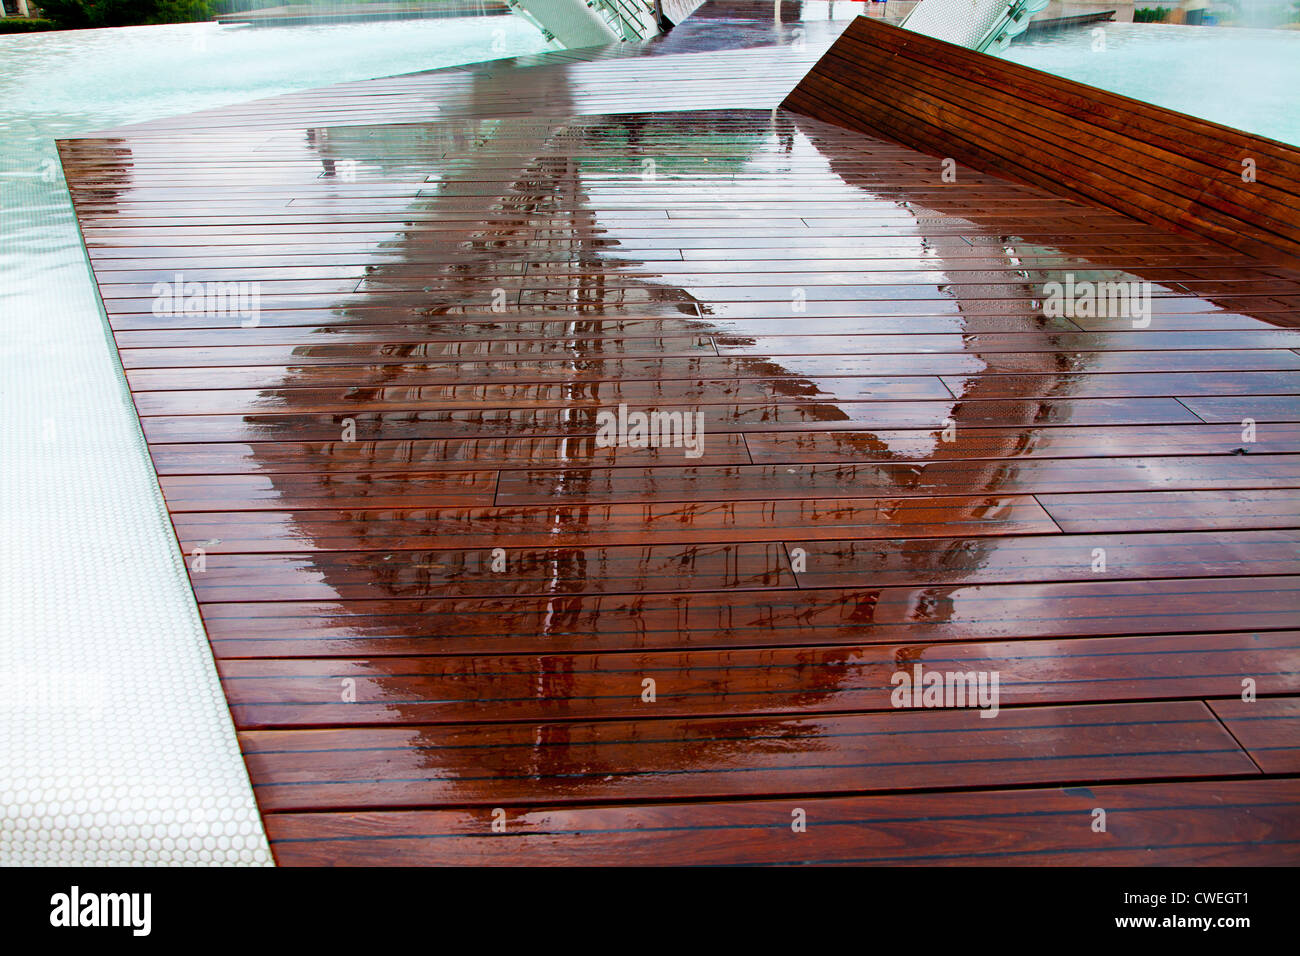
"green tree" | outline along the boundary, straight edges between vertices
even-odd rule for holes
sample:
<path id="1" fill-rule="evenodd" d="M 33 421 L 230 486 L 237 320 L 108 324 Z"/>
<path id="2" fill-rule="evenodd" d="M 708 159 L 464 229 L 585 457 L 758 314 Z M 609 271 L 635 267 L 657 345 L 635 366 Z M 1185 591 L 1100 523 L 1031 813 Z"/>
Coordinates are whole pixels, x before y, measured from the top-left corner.
<path id="1" fill-rule="evenodd" d="M 212 17 L 206 0 L 42 0 L 40 6 L 45 16 L 66 29 L 113 27 L 133 25 L 203 21 Z"/>

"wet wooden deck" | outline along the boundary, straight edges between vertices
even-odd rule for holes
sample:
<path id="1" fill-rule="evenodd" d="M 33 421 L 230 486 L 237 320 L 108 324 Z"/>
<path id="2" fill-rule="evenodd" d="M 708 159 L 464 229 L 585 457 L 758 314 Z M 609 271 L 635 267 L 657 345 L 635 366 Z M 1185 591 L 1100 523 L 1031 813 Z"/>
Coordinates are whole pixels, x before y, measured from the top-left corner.
<path id="1" fill-rule="evenodd" d="M 1300 378 L 1299 277 L 1211 245 L 964 168 L 947 184 L 938 159 L 774 108 L 845 24 L 714 0 L 662 42 L 351 84 L 61 143 L 67 177 L 121 359 L 185 557 L 275 853 L 280 863 L 1293 863 L 1300 859 Z M 1042 284 L 1064 277 L 1151 282 L 1152 322 L 1043 316 Z M 598 412 L 620 406 L 701 413 L 704 449 L 597 447 Z M 892 707 L 893 674 L 925 670 L 999 673 L 1000 711 Z M 259 323 L 228 314 L 155 315 L 157 285 L 187 282 L 258 282 Z M 1247 677 L 1262 699 L 1241 702 Z"/>

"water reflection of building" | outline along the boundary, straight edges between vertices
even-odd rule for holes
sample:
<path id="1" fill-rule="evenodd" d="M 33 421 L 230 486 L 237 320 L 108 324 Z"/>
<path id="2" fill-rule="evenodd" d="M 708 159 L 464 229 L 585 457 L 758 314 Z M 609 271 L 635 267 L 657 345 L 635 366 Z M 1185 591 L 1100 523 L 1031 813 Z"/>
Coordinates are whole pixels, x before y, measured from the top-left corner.
<path id="1" fill-rule="evenodd" d="M 427 322 L 499 322 L 497 334 L 509 334 L 512 323 L 536 320 L 564 323 L 555 333 L 573 344 L 565 360 L 574 372 L 601 356 L 604 337 L 620 335 L 627 323 L 652 319 L 682 332 L 711 330 L 698 308 L 699 298 L 655 271 L 655 265 L 624 252 L 591 196 L 601 180 L 619 181 L 640 171 L 638 157 L 661 135 L 678 134 L 660 119 L 631 116 L 553 125 L 530 120 L 424 133 L 396 130 L 394 156 L 383 158 L 383 128 L 359 129 L 314 137 L 313 145 L 333 166 L 355 157 L 363 180 L 368 164 L 399 173 L 409 171 L 410 144 L 432 143 L 431 135 L 443 137 L 437 196 L 412 202 L 410 210 L 434 215 L 450 201 L 461 214 L 471 202 L 479 203 L 481 224 L 454 235 L 459 251 L 455 264 L 435 265 L 419 262 L 429 247 L 419 231 L 402 234 L 385 244 L 386 258 L 371 269 L 365 286 L 373 291 L 337 306 L 345 328 L 375 321 L 374 298 L 386 298 L 385 282 L 406 289 L 412 263 L 432 282 L 418 310 Z M 482 577 L 484 551 L 441 551 L 423 567 L 420 559 L 369 563 L 365 583 L 369 597 L 404 600 L 438 597 L 448 579 Z M 590 592 L 582 583 L 602 573 L 582 547 L 512 551 L 513 572 L 522 578 Z M 532 303 L 515 302 L 508 317 L 484 310 L 485 292 L 496 286 L 503 257 L 564 266 L 546 277 L 546 289 Z M 368 538 L 365 513 L 293 511 L 294 539 L 338 541 L 339 535 L 382 549 L 383 543 Z M 427 358 L 418 342 L 387 347 L 384 366 L 368 368 L 368 384 L 348 390 L 349 398 L 376 403 L 403 390 L 391 382 Z M 539 594 L 537 614 L 515 624 L 503 614 L 503 626 L 515 626 L 525 645 L 551 629 L 567 630 L 585 617 L 581 595 Z M 524 753 L 508 750 L 492 756 L 502 774 L 572 775 L 575 750 L 548 740 Z M 567 656 L 529 658 L 535 694 L 558 703 L 589 692 Z M 850 653 L 829 652 L 819 667 L 811 668 L 799 691 L 808 706 L 840 689 Z M 420 695 L 407 678 L 382 676 L 379 661 L 367 687 L 400 720 L 419 722 L 419 713 L 401 702 Z M 519 693 L 519 683 L 509 675 L 477 675 L 464 691 L 484 700 Z M 600 386 L 578 379 L 570 383 L 576 408 L 566 412 L 578 428 L 601 397 Z M 699 743 L 699 752 L 719 761 L 754 749 L 743 739 Z M 347 595 L 356 579 L 322 560 L 312 570 L 326 586 Z M 429 768 L 454 777 L 458 769 L 446 763 L 431 737 L 424 755 Z M 778 359 L 755 358 L 752 373 L 794 378 Z M 744 154 L 747 143 L 724 124 L 715 134 L 730 150 Z M 570 786 L 597 793 L 613 777 L 597 774 Z M 294 371 L 283 380 L 284 413 L 293 415 Z M 575 534 L 592 516 L 575 509 L 565 524 Z M 576 435 L 567 453 L 580 460 L 591 437 Z M 746 671 L 732 677 L 724 671 L 712 677 L 727 687 L 754 676 Z M 583 499 L 584 471 L 570 477 L 573 501 Z M 721 178 L 735 174 L 735 164 L 714 160 L 712 173 Z M 602 161 L 580 153 L 594 142 L 613 158 Z M 569 728 L 547 725 L 546 736 L 564 738 Z M 403 305 L 389 317 L 411 321 L 411 307 Z M 487 180 L 500 181 L 494 194 L 473 187 Z M 660 174 L 674 176 L 673 163 L 660 157 Z M 662 383 L 665 404 L 672 404 L 673 383 Z M 796 737 L 812 731 L 792 723 L 788 733 Z M 755 700 L 770 700 L 771 688 L 759 688 Z M 409 453 L 418 460 L 421 442 L 410 441 Z M 768 134 L 758 134 L 750 145 L 768 142 Z M 776 142 L 790 138 L 791 130 L 781 130 Z M 690 575 L 689 556 L 678 573 Z"/>
<path id="2" fill-rule="evenodd" d="M 553 318 L 565 322 L 564 336 L 574 344 L 565 362 L 575 373 L 599 353 L 600 338 L 646 315 L 705 332 L 713 330 L 704 294 L 656 273 L 654 264 L 622 251 L 617 236 L 592 200 L 601 170 L 574 158 L 583 136 L 602 135 L 644 142 L 655 124 L 637 117 L 615 117 L 570 124 L 528 119 L 413 127 L 338 127 L 301 141 L 335 178 L 343 161 L 356 162 L 359 183 L 377 168 L 380 183 L 439 167 L 440 178 L 404 201 L 415 222 L 433 222 L 450 206 L 466 217 L 431 243 L 429 233 L 413 227 L 386 241 L 362 285 L 370 292 L 339 296 L 331 327 L 341 330 L 383 323 L 425 324 L 431 331 L 448 323 L 498 323 L 492 334 L 505 335 L 514 322 Z M 915 219 L 915 243 L 948 275 L 935 284 L 935 302 L 944 301 L 958 343 L 973 317 L 997 313 L 1002 327 L 1032 342 L 1052 335 L 1034 304 L 1041 276 L 1025 269 L 1005 236 L 969 208 L 947 208 L 931 187 L 883 186 L 844 162 L 833 146 L 824 146 L 829 184 L 889 202 Z M 1057 350 L 1028 348 L 1015 359 L 1026 384 L 1019 396 L 988 376 L 967 376 L 948 411 L 961 424 L 967 424 L 980 401 L 1003 402 L 1008 427 L 992 437 L 958 494 L 1000 491 L 1028 430 L 1042 420 L 1042 382 L 1087 370 L 1087 352 L 1063 366 Z M 360 447 L 321 442 L 319 468 L 310 476 L 325 497 L 331 482 L 363 471 L 394 471 L 395 454 L 414 464 L 425 459 L 429 442 L 363 438 Z M 539 596 L 531 610 L 502 612 L 497 620 L 534 648 L 540 635 L 600 627 L 599 617 L 580 596 Z M 369 563 L 363 583 L 370 596 L 419 607 L 423 598 L 437 599 L 455 567 L 423 568 L 418 560 Z M 375 546 L 364 510 L 302 508 L 287 513 L 293 528 L 284 545 L 310 541 L 324 548 L 341 539 Z M 439 349 L 417 341 L 385 345 L 383 363 L 367 367 L 367 379 L 346 392 L 351 401 L 379 403 L 400 393 L 384 391 L 401 371 L 438 358 Z M 508 261 L 560 262 L 574 267 L 552 273 L 546 295 L 523 304 L 524 282 L 513 283 L 516 310 L 508 320 L 484 308 Z M 512 774 L 572 771 L 574 752 L 564 743 L 572 728 L 547 725 L 538 734 L 560 745 L 493 755 Z M 522 557 L 525 573 L 579 583 L 591 572 L 581 548 L 542 550 Z M 571 658 L 537 657 L 536 692 L 557 698 L 579 690 Z M 284 421 L 317 414 L 297 387 L 316 383 L 292 366 L 272 388 Z M 417 711 L 402 708 L 411 683 L 376 666 L 377 693 L 398 720 L 418 722 Z M 852 441 L 861 443 L 864 460 L 918 460 L 914 443 L 895 452 L 880 430 L 854 428 Z M 746 360 L 754 371 L 815 388 L 796 357 L 754 355 Z M 266 455 L 262 474 L 288 498 L 303 476 L 278 472 L 281 447 L 272 441 L 249 444 L 253 456 Z M 356 572 L 321 559 L 307 571 L 340 596 L 357 594 Z M 810 672 L 800 689 L 809 709 L 841 686 L 842 670 L 829 667 Z M 745 149 L 792 146 L 801 121 L 785 118 Z M 915 493 L 924 485 L 925 463 L 889 473 L 900 491 Z M 970 232 L 991 241 L 973 246 L 949 229 L 927 230 L 927 222 L 970 222 Z M 915 613 L 944 618 L 945 589 L 933 588 Z M 967 456 L 957 446 L 934 442 L 925 454 L 928 462 Z M 575 404 L 589 409 L 600 391 L 580 382 L 573 386 Z M 491 674 L 474 674 L 473 690 L 488 699 L 499 685 Z M 473 576 L 480 556 L 462 551 L 445 556 Z M 823 403 L 828 421 L 853 419 L 829 394 Z M 715 745 L 733 754 L 766 746 L 741 739 Z M 428 251 L 449 241 L 459 251 L 445 261 L 431 261 Z M 726 168 L 695 180 L 704 190 L 733 176 Z M 130 184 L 129 155 L 106 174 Z M 337 208 L 365 208 L 365 201 L 339 190 Z M 864 626 L 871 624 L 874 605 L 868 596 L 855 610 Z M 458 772 L 439 760 L 432 736 L 426 758 L 439 771 Z M 964 547 L 960 560 L 979 562 L 982 541 Z M 920 570 L 937 559 L 930 549 L 909 557 Z M 1004 277 L 1028 271 L 1010 299 Z M 582 473 L 574 472 L 573 499 L 583 498 Z M 601 788 L 599 774 L 574 787 Z M 726 687 L 739 678 L 725 673 L 716 679 Z M 431 291 L 411 290 L 413 274 Z M 679 628 L 690 632 L 685 612 Z M 628 616 L 640 613 L 631 601 Z"/>
<path id="3" fill-rule="evenodd" d="M 633 171 L 640 146 L 654 140 L 656 117 L 626 116 L 569 123 L 532 118 L 425 130 L 413 129 L 355 128 L 317 139 L 317 148 L 336 162 L 344 158 L 385 166 L 385 141 L 393 144 L 387 170 L 418 169 L 421 150 L 439 151 L 444 161 L 436 196 L 410 204 L 412 211 L 433 215 L 451 198 L 458 214 L 478 209 L 490 224 L 454 233 L 463 253 L 452 263 L 437 265 L 419 261 L 429 242 L 416 231 L 385 244 L 389 259 L 373 267 L 364 285 L 375 292 L 338 305 L 347 326 L 375 322 L 374 300 L 391 280 L 393 290 L 409 290 L 412 267 L 427 284 L 418 314 L 422 320 L 501 321 L 494 334 L 507 334 L 512 322 L 532 317 L 563 320 L 563 337 L 573 343 L 567 366 L 574 372 L 601 356 L 602 336 L 617 333 L 630 315 L 675 316 L 685 327 L 712 333 L 706 290 L 678 287 L 650 263 L 619 252 L 618 229 L 603 222 L 599 209 L 623 187 L 602 188 L 601 178 Z M 844 435 L 844 446 L 860 446 L 863 461 L 904 460 L 918 465 L 888 472 L 900 493 L 925 493 L 930 463 L 964 459 L 963 485 L 951 494 L 976 495 L 1001 492 L 1016 475 L 1027 437 L 1040 425 L 1058 423 L 1061 404 L 1043 398 L 1079 395 L 1080 374 L 1099 353 L 1055 348 L 1051 336 L 1074 327 L 1045 319 L 1040 308 L 1040 286 L 1050 272 L 1024 263 L 1023 242 L 1001 234 L 1005 215 L 948 204 L 923 175 L 914 185 L 884 184 L 864 174 L 848 154 L 840 156 L 832 145 L 812 150 L 827 160 L 827 184 L 843 185 L 847 193 L 893 204 L 915 222 L 915 243 L 938 272 L 932 300 L 950 322 L 955 351 L 994 322 L 1002 333 L 1024 337 L 1026 348 L 1010 356 L 1016 376 L 974 375 L 948 376 L 957 394 L 946 410 L 961 434 L 984 423 L 987 408 L 997 407 L 1000 428 L 982 431 L 980 454 L 973 456 L 963 438 L 948 444 L 935 434 L 921 457 L 913 435 L 895 452 L 885 431 L 861 426 Z M 392 384 L 411 367 L 444 355 L 417 342 L 386 346 L 386 364 L 368 369 L 368 383 L 349 389 L 348 398 L 376 404 L 406 394 L 410 387 Z M 487 292 L 503 281 L 496 270 L 505 256 L 564 268 L 547 275 L 545 293 L 524 304 L 525 284 L 514 285 L 511 318 L 482 311 Z M 423 578 L 409 566 L 391 568 L 389 580 L 371 582 L 389 596 L 406 599 L 436 594 L 449 569 L 443 564 Z M 744 359 L 751 373 L 779 377 L 793 394 L 819 388 L 814 378 L 801 378 L 800 357 L 755 355 Z M 524 557 L 528 571 L 574 583 L 589 573 L 581 549 Z M 579 435 L 590 430 L 591 415 L 601 397 L 598 382 L 568 382 L 574 404 L 564 421 Z M 796 119 L 784 116 L 743 152 L 766 148 L 788 153 L 797 133 L 801 148 L 811 149 Z M 600 140 L 626 143 L 629 151 L 611 166 L 580 156 L 582 144 Z M 858 421 L 862 406 L 838 406 L 832 393 L 819 400 L 818 415 L 823 423 Z M 991 542 L 954 542 L 954 560 L 970 565 Z M 716 190 L 734 171 L 719 169 L 706 176 L 695 174 L 695 189 Z M 565 478 L 572 500 L 583 500 L 587 477 L 580 469 Z M 695 128 L 700 142 L 729 133 L 727 126 L 711 132 L 706 121 Z M 303 512 L 301 535 L 311 538 L 315 512 Z M 481 183 L 486 169 L 500 190 L 460 188 Z M 425 455 L 420 440 L 405 444 L 413 462 Z M 936 553 L 927 547 L 908 560 L 934 563 Z M 277 394 L 290 404 L 295 393 L 290 387 Z M 403 304 L 396 315 L 409 321 L 411 307 Z M 907 356 L 899 355 L 899 374 L 907 374 Z M 381 430 L 358 435 L 383 442 Z M 349 451 L 348 471 L 356 471 L 356 455 Z M 1086 262 L 1088 252 L 1074 247 L 1071 253 Z M 291 371 L 282 386 L 300 385 Z M 582 438 L 576 436 L 571 450 L 580 455 Z M 725 326 L 735 339 L 736 322 Z M 451 560 L 478 561 L 464 554 Z"/>

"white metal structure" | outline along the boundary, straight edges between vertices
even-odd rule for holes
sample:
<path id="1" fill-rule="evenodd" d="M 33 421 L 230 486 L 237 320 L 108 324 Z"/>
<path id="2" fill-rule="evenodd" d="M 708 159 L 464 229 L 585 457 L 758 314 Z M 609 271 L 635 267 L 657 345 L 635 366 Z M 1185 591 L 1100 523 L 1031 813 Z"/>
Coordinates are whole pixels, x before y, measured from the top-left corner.
<path id="1" fill-rule="evenodd" d="M 1024 31 L 1033 15 L 1046 8 L 1050 0 L 922 0 L 900 24 L 905 29 L 981 52 L 1004 49 L 1014 37 Z"/>
<path id="2" fill-rule="evenodd" d="M 535 24 L 547 38 L 567 48 L 574 48 L 648 39 L 662 33 L 652 0 L 507 0 L 512 9 Z"/>

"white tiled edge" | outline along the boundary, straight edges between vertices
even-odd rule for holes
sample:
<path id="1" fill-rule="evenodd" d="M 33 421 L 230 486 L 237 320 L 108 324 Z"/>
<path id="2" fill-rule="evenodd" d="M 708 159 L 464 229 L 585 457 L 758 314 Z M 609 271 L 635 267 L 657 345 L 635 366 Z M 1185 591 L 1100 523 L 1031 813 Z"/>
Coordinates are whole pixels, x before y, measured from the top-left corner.
<path id="1" fill-rule="evenodd" d="M 18 223 L 7 222 L 0 264 L 0 498 L 0 865 L 271 864 L 272 859 L 188 579 L 89 271 L 65 189 L 47 162 L 37 171 L 6 176 L 2 188 L 17 190 Z"/>

